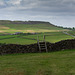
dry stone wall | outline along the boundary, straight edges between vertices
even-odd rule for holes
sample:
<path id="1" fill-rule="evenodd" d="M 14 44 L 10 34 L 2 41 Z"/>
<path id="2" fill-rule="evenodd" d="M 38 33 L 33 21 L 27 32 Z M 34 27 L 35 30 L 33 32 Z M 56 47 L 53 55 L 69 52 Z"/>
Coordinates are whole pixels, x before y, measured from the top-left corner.
<path id="1" fill-rule="evenodd" d="M 10 44 L 4 44 L 0 45 L 0 55 L 7 54 L 20 53 L 38 53 L 39 52 L 39 48 L 37 43 L 34 44 L 26 45 Z M 47 46 L 48 52 L 57 51 L 68 49 L 75 49 L 75 39 L 70 39 L 68 40 L 63 40 L 55 43 L 51 43 L 47 42 Z M 44 52 L 45 52 L 45 51 L 44 50 Z"/>

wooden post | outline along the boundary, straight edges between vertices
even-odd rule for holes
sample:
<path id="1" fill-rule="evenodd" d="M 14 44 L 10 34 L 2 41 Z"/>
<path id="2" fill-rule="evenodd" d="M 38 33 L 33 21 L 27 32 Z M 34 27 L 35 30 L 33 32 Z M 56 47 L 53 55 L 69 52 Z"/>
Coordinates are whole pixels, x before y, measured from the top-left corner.
<path id="1" fill-rule="evenodd" d="M 45 39 L 45 35 L 43 36 L 45 44 L 46 52 L 48 52 L 47 47 L 47 45 Z"/>
<path id="2" fill-rule="evenodd" d="M 41 48 L 39 42 L 39 36 L 37 36 L 37 41 L 39 48 L 39 52 L 41 52 Z"/>

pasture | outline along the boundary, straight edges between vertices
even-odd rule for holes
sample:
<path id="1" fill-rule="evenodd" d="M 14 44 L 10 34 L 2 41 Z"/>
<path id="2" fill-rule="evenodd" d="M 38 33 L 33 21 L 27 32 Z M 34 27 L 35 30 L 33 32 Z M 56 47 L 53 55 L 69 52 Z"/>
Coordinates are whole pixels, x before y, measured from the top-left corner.
<path id="1" fill-rule="evenodd" d="M 31 24 L 18 24 L 20 23 L 15 24 L 11 22 L 9 23 L 5 21 L 6 22 L 1 22 L 0 20 L 0 33 L 4 33 L 5 34 L 9 33 L 22 32 L 26 33 L 30 32 L 28 33 L 34 32 L 38 32 L 36 33 L 43 32 L 53 32 L 64 31 L 62 30 L 66 31 L 67 29 L 60 28 L 49 23 L 45 23 Z"/>
<path id="2" fill-rule="evenodd" d="M 47 53 L 34 53 L 18 54 L 11 54 L 0 56 L 0 75 L 75 75 L 75 49 L 73 50 L 67 50 L 55 52 Z M 71 36 L 67 35 L 62 32 L 65 31 L 69 31 L 69 33 L 74 34 L 74 32 L 72 31 L 67 30 L 69 29 L 64 29 L 53 25 L 48 23 L 38 24 L 19 24 L 17 23 L 15 24 L 9 21 L 5 22 L 3 22 L 1 23 L 0 21 L 0 43 L 13 44 L 19 44 L 23 45 L 26 44 L 30 44 L 37 43 L 37 36 L 39 36 L 39 40 L 42 41 L 43 39 L 43 35 L 45 35 L 45 40 L 49 42 L 54 43 L 62 40 L 73 39 L 75 39 Z M 9 34 L 15 33 L 16 32 L 33 33 L 37 33 L 39 34 L 31 35 L 8 35 Z M 2 35 L 3 34 L 7 34 L 7 35 Z"/>
<path id="3" fill-rule="evenodd" d="M 63 40 L 69 39 L 73 39 L 74 38 L 61 32 L 47 32 L 45 33 L 41 33 L 33 35 L 6 35 L 4 36 L 0 35 L 0 43 L 13 44 L 30 44 L 37 43 L 37 36 L 39 36 L 39 40 L 42 41 L 43 39 L 43 35 L 45 35 L 45 40 L 49 42 L 53 43 Z"/>
<path id="4" fill-rule="evenodd" d="M 75 36 L 75 30 L 71 31 L 67 32 Z"/>
<path id="5" fill-rule="evenodd" d="M 39 40 L 43 40 L 43 35 L 49 35 L 47 36 L 46 37 L 46 41 L 53 43 L 56 42 L 63 40 L 70 39 L 72 39 L 72 37 L 64 34 L 61 32 L 66 31 L 70 31 L 67 29 L 63 29 L 65 28 L 58 27 L 48 22 L 39 22 L 31 21 L 33 22 L 27 21 L 29 22 L 21 21 L 12 21 L 4 20 L 0 20 L 0 43 L 13 44 L 28 44 L 37 43 L 37 36 L 39 36 Z M 2 34 L 12 34 L 17 32 L 30 33 L 39 33 L 35 35 L 7 35 L 3 36 Z M 42 34 L 39 34 L 40 33 Z"/>
<path id="6" fill-rule="evenodd" d="M 19 54 L 12 54 L 0 56 L 0 75 L 75 75 L 75 49 L 73 50 L 67 50 L 55 52 L 47 53 L 35 53 Z"/>

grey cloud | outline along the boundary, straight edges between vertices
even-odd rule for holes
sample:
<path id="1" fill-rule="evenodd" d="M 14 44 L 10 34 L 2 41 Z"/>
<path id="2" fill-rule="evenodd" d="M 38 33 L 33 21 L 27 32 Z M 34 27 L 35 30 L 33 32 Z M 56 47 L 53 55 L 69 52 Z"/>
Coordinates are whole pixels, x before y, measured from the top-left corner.
<path id="1" fill-rule="evenodd" d="M 75 6 L 74 8 L 75 4 L 74 6 L 75 1 L 74 0 L 70 1 L 72 0 L 60 0 L 62 1 L 58 0 L 36 0 L 38 1 L 34 0 L 29 1 L 31 0 L 24 1 L 26 0 L 22 0 L 21 3 L 21 9 L 17 9 L 22 11 L 26 10 L 25 11 L 30 11 L 28 10 L 32 11 L 37 12 L 35 11 L 40 12 L 47 12 L 47 13 L 51 12 L 55 13 L 53 12 L 68 12 L 66 13 L 71 12 L 75 12 Z M 28 9 L 26 9 L 26 8 L 27 8 Z"/>
<path id="2" fill-rule="evenodd" d="M 0 0 L 0 13 L 4 15 L 11 15 L 13 18 L 13 15 L 15 19 L 15 17 L 18 18 L 16 17 L 20 18 L 22 16 L 24 20 L 24 17 L 29 18 L 29 17 L 32 18 L 30 17 L 35 18 L 33 17 L 39 18 L 40 16 L 40 19 L 46 18 L 48 21 L 49 17 L 48 16 L 63 17 L 63 18 L 66 17 L 71 16 L 69 17 L 73 16 L 71 17 L 75 16 L 75 0 Z M 20 17 L 17 16 L 20 15 Z M 28 16 L 23 16 L 26 15 Z"/>
<path id="3" fill-rule="evenodd" d="M 74 8 L 75 4 L 75 0 L 13 0 L 14 1 L 10 0 L 7 2 L 6 1 L 4 6 L 0 6 L 3 7 L 5 7 L 6 5 L 7 8 L 10 7 L 8 8 L 12 7 L 17 10 L 26 10 L 27 9 L 31 11 L 40 11 L 53 12 L 75 12 L 75 6 Z M 18 8 L 15 7 L 18 5 Z M 16 2 L 18 1 L 18 3 Z"/>
<path id="4" fill-rule="evenodd" d="M 7 6 L 5 1 L 3 0 L 1 0 L 0 3 L 0 10 L 2 8 L 6 8 L 6 6 Z"/>
<path id="5" fill-rule="evenodd" d="M 67 12 L 67 15 L 71 15 L 71 13 L 75 12 L 75 6 L 74 8 L 75 4 L 74 6 L 75 0 L 10 0 L 3 2 L 6 4 L 4 6 L 0 6 L 1 9 L 2 7 L 7 9 L 5 10 L 9 10 L 13 12 L 14 11 L 16 13 L 22 13 L 26 12 L 30 14 L 32 13 L 34 16 L 34 14 L 38 15 L 39 13 L 42 14 L 40 13 L 45 14 L 50 14 L 48 13 L 52 14 L 51 13 L 55 15 L 58 14 L 59 16 L 62 12 L 63 14 L 61 15 L 64 15 L 64 12 L 66 14 Z"/>

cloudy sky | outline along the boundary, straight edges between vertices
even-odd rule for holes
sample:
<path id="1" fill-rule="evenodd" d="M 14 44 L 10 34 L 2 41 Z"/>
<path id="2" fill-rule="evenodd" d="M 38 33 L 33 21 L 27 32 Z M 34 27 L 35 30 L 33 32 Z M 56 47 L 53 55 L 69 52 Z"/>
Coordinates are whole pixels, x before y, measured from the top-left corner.
<path id="1" fill-rule="evenodd" d="M 18 20 L 29 21 L 27 20 L 36 21 L 48 21 L 52 23 L 53 24 L 66 27 L 75 27 L 75 0 L 0 0 L 0 20 Z"/>

